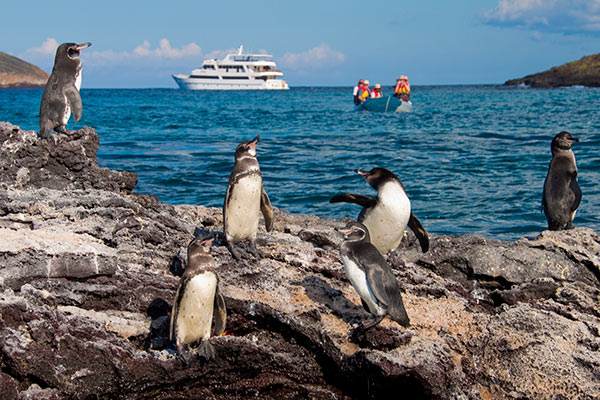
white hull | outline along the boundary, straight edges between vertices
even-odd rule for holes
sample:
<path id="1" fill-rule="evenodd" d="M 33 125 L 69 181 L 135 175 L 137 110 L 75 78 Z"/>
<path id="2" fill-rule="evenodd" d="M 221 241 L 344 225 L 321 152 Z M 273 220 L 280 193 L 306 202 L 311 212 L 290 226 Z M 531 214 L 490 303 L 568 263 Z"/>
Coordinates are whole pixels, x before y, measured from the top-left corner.
<path id="1" fill-rule="evenodd" d="M 289 86 L 285 80 L 271 79 L 266 80 L 258 79 L 247 79 L 240 83 L 240 79 L 214 79 L 190 78 L 189 75 L 173 75 L 173 78 L 181 89 L 190 90 L 288 90 Z"/>

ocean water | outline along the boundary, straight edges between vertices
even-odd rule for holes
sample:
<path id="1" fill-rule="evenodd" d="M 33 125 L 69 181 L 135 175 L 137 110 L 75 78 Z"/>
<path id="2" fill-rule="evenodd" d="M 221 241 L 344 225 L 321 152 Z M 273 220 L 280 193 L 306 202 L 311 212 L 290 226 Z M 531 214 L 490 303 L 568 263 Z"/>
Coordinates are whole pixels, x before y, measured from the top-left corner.
<path id="1" fill-rule="evenodd" d="M 136 172 L 140 178 L 136 192 L 155 194 L 161 201 L 173 204 L 193 204 L 221 207 L 237 143 L 261 135 L 258 154 L 266 190 L 275 206 L 296 213 L 308 213 L 331 218 L 356 217 L 360 211 L 357 205 L 329 204 L 328 199 L 337 193 L 348 192 L 374 195 L 375 191 L 353 169 L 389 168 L 402 180 L 411 199 L 414 213 L 431 233 L 456 235 L 471 233 L 504 240 L 535 236 L 547 227 L 541 204 L 542 187 L 551 156 L 550 141 L 556 133 L 566 129 L 581 140 L 574 146 L 583 198 L 575 220 L 575 226 L 585 226 L 600 231 L 600 89 L 568 88 L 542 90 L 489 85 L 485 86 L 415 86 L 412 93 L 413 113 L 374 113 L 353 111 L 351 88 L 294 88 L 285 92 L 198 92 L 175 89 L 81 89 L 84 108 L 82 121 L 68 124 L 69 130 L 92 125 L 100 135 L 99 163 L 105 167 Z M 27 129 L 37 130 L 41 90 L 2 90 L 0 94 L 0 119 Z"/>

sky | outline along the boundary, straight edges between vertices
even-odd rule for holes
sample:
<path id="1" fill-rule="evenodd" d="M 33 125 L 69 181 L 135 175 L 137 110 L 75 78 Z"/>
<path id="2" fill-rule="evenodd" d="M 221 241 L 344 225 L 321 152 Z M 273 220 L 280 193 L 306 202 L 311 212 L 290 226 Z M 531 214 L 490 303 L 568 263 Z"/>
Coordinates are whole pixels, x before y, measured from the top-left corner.
<path id="1" fill-rule="evenodd" d="M 30 62 L 50 73 L 56 48 L 62 42 L 92 42 L 92 46 L 82 51 L 83 88 L 176 88 L 171 74 L 188 74 L 206 58 L 219 58 L 243 44 L 245 51 L 272 54 L 290 86 L 353 86 L 360 77 L 391 86 L 400 74 L 408 75 L 412 85 L 463 84 L 495 84 L 541 71 L 600 52 L 600 0 L 423 0 L 419 1 L 387 0 L 366 2 L 353 0 L 247 1 L 112 1 L 36 1 L 20 0 L 1 5 L 3 17 L 0 26 L 0 50 Z"/>

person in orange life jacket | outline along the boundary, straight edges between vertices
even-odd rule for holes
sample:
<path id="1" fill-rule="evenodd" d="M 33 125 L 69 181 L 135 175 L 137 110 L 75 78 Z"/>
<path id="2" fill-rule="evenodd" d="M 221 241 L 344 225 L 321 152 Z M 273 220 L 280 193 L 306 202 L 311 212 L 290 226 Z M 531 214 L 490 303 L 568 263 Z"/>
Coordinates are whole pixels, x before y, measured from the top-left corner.
<path id="1" fill-rule="evenodd" d="M 368 80 L 364 80 L 363 86 L 358 92 L 358 99 L 360 102 L 364 102 L 367 98 L 371 97 L 371 91 L 369 88 L 369 82 Z"/>
<path id="2" fill-rule="evenodd" d="M 373 99 L 374 98 L 379 98 L 383 96 L 381 86 L 378 82 L 375 86 L 373 91 L 371 95 Z"/>
<path id="3" fill-rule="evenodd" d="M 402 75 L 397 79 L 397 83 L 394 90 L 394 96 L 404 101 L 409 101 L 410 99 L 410 92 L 411 90 L 410 85 L 407 80 L 407 76 L 403 75 Z"/>
<path id="4" fill-rule="evenodd" d="M 358 82 L 358 84 L 354 87 L 353 92 L 353 97 L 355 106 L 356 105 L 360 104 L 360 102 L 358 99 L 358 94 L 359 90 L 363 87 L 364 80 L 362 79 L 361 78 Z"/>

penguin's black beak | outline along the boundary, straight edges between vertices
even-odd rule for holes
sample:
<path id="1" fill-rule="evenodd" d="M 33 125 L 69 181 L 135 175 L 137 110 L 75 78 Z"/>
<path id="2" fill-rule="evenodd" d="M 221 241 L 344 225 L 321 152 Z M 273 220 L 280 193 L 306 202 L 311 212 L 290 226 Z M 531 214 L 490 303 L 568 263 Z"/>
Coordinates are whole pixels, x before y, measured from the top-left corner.
<path id="1" fill-rule="evenodd" d="M 570 142 L 579 142 L 579 139 L 574 137 L 573 136 L 570 140 Z"/>
<path id="2" fill-rule="evenodd" d="M 353 171 L 363 176 L 365 176 L 369 173 L 368 172 L 361 169 L 356 169 Z"/>

